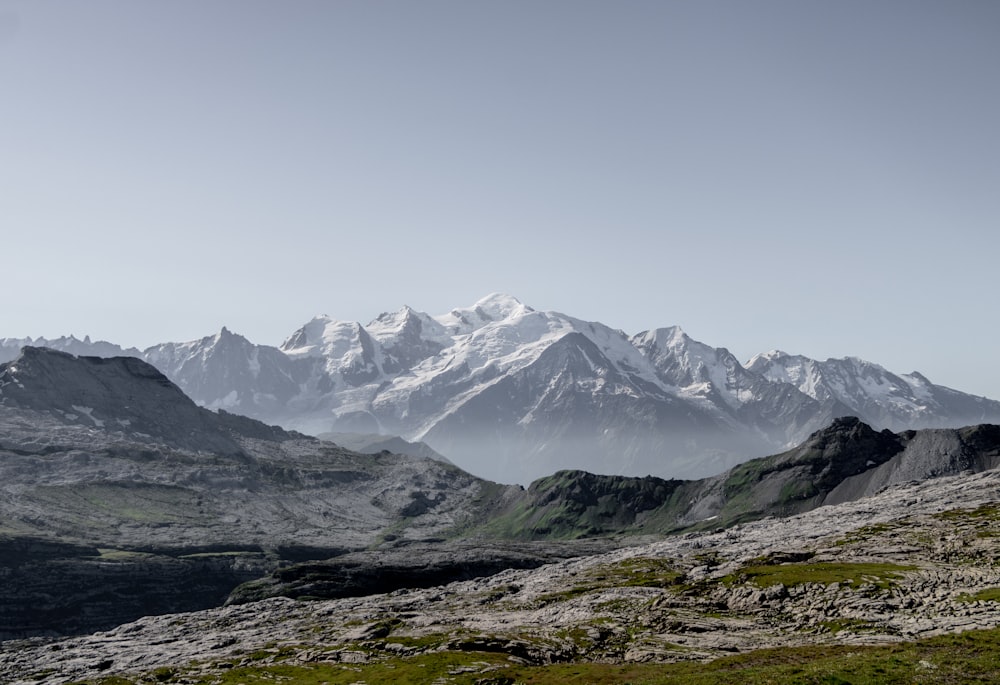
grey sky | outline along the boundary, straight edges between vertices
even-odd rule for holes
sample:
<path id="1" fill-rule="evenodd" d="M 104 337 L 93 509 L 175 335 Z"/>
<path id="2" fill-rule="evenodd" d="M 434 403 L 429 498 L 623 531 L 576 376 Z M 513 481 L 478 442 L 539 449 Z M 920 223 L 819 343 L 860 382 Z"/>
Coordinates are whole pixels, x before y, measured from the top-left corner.
<path id="1" fill-rule="evenodd" d="M 501 290 L 529 304 L 607 323 L 630 332 L 677 323 L 703 343 L 727 346 L 742 359 L 774 347 L 814 357 L 856 355 L 901 372 L 919 370 L 935 382 L 1000 399 L 1000 367 L 996 364 L 1000 177 L 1000 4 L 992 0 L 541 2 L 76 1 L 0 0 L 0 247 L 7 286 L 0 337 L 77 334 L 138 346 L 202 337 L 225 325 L 259 343 L 276 344 L 317 313 L 363 322 L 405 303 L 435 315 Z"/>

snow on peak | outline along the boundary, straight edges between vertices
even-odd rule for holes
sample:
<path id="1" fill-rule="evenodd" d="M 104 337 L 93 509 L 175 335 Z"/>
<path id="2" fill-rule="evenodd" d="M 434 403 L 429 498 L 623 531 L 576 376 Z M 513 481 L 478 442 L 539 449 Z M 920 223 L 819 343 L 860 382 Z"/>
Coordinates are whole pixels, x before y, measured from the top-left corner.
<path id="1" fill-rule="evenodd" d="M 400 309 L 394 312 L 384 312 L 379 315 L 366 326 L 370 332 L 377 326 L 381 326 L 390 327 L 398 329 L 404 325 L 412 318 L 418 314 L 414 309 L 407 305 L 403 305 Z"/>
<path id="2" fill-rule="evenodd" d="M 767 376 L 772 373 L 776 373 L 776 369 L 785 369 L 791 366 L 800 366 L 804 363 L 814 361 L 800 355 L 790 354 L 782 350 L 771 350 L 769 351 L 756 354 L 744 365 L 748 370 Z"/>
<path id="3" fill-rule="evenodd" d="M 391 313 L 383 313 L 365 327 L 368 333 L 389 355 L 387 370 L 399 365 L 407 368 L 418 361 L 452 344 L 452 336 L 441 323 L 424 313 L 405 306 L 399 310 Z"/>
<path id="4" fill-rule="evenodd" d="M 314 317 L 290 336 L 280 345 L 280 349 L 287 354 L 295 356 L 301 356 L 310 353 L 307 349 L 317 345 L 322 341 L 323 332 L 328 324 L 335 323 L 334 319 L 326 315 L 319 315 Z"/>
<path id="5" fill-rule="evenodd" d="M 285 341 L 280 348 L 291 357 L 308 357 L 321 356 L 330 359 L 340 359 L 360 346 L 359 339 L 365 334 L 364 329 L 359 323 L 336 320 L 324 315 L 314 318 Z"/>
<path id="6" fill-rule="evenodd" d="M 433 318 L 439 323 L 452 335 L 464 335 L 469 334 L 491 323 L 522 317 L 535 311 L 512 296 L 499 293 L 493 293 L 477 301 L 472 307 L 463 309 L 454 309 L 450 312 Z"/>
<path id="7" fill-rule="evenodd" d="M 427 314 L 405 305 L 395 312 L 384 312 L 366 326 L 366 330 L 377 340 L 384 343 L 406 339 L 421 339 L 441 342 L 449 338 L 448 334 L 440 324 Z"/>
<path id="8" fill-rule="evenodd" d="M 407 329 L 412 328 L 419 319 L 419 313 L 405 305 L 400 309 L 394 312 L 384 312 L 367 324 L 365 328 L 376 339 L 392 337 L 397 337 L 404 333 Z"/>
<path id="9" fill-rule="evenodd" d="M 532 308 L 525 305 L 516 298 L 507 294 L 497 293 L 492 293 L 476 302 L 473 309 L 485 312 L 494 320 L 499 320 L 516 317 L 534 311 Z"/>
<path id="10" fill-rule="evenodd" d="M 638 342 L 645 345 L 653 345 L 658 348 L 674 348 L 690 340 L 689 336 L 682 330 L 680 326 L 668 326 L 642 332 L 633 337 Z"/>

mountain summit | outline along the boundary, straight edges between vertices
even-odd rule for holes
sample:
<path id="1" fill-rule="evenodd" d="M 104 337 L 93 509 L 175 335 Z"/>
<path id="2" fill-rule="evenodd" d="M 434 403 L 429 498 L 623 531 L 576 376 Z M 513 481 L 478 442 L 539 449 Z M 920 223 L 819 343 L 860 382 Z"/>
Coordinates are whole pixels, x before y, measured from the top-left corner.
<path id="1" fill-rule="evenodd" d="M 228 330 L 188 343 L 163 343 L 136 354 L 155 366 L 201 405 L 238 413 L 310 434 L 333 432 L 381 433 L 424 442 L 474 474 L 504 482 L 526 482 L 559 469 L 571 468 L 611 474 L 696 478 L 718 473 L 743 460 L 788 448 L 839 416 L 856 416 L 881 431 L 1000 422 L 1000 403 L 933 384 L 919 373 L 895 374 L 876 364 L 851 357 L 818 361 L 773 350 L 742 364 L 728 350 L 697 342 L 676 326 L 655 328 L 634 335 L 554 311 L 538 311 L 511 296 L 496 293 L 436 317 L 407 307 L 380 315 L 366 325 L 318 315 L 289 336 L 280 348 L 258 345 Z M 51 344 L 82 355 L 86 343 L 65 337 Z M 129 353 L 109 343 L 89 343 L 97 355 Z M 0 355 L 16 356 L 19 340 L 0 339 Z M 43 346 L 49 341 L 28 339 L 27 344 Z"/>

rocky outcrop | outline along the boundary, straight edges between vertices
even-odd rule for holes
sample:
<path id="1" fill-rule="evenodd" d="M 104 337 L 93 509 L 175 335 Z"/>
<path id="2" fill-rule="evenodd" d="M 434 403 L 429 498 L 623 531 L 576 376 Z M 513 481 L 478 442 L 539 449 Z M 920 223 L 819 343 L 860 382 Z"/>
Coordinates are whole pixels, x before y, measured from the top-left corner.
<path id="1" fill-rule="evenodd" d="M 58 545 L 49 541 L 17 538 L 0 542 L 0 641 L 43 635 L 52 636 L 105 630 L 142 616 L 197 610 L 220 605 L 234 586 L 265 573 L 276 565 L 277 560 L 259 552 L 195 553 L 177 556 Z"/>
<path id="2" fill-rule="evenodd" d="M 156 368 L 134 357 L 79 357 L 45 348 L 25 347 L 18 358 L 0 366 L 0 403 L 3 407 L 42 412 L 66 424 L 120 432 L 152 442 L 191 450 L 236 455 L 241 449 L 217 423 L 212 413 L 198 406 Z"/>
<path id="3" fill-rule="evenodd" d="M 531 569 L 559 560 L 601 553 L 629 543 L 603 538 L 565 542 L 544 541 L 519 543 L 486 540 L 474 542 L 441 541 L 431 544 L 407 543 L 383 549 L 348 553 L 331 559 L 298 564 L 277 569 L 267 577 L 240 585 L 229 596 L 226 604 L 240 604 L 280 596 L 295 599 L 325 599 L 383 594 L 404 589 L 434 587 L 446 583 L 490 576 L 509 569 Z"/>
<path id="4" fill-rule="evenodd" d="M 169 617 L 147 617 L 108 632 L 52 642 L 0 643 L 0 679 L 13 683 L 53 683 L 115 675 L 140 683 L 164 673 L 178 680 L 213 681 L 241 667 L 268 678 L 298 667 L 353 670 L 351 678 L 373 682 L 377 668 L 397 667 L 425 653 L 458 662 L 466 652 L 484 678 L 502 679 L 504 665 L 599 661 L 605 663 L 700 661 L 761 648 L 827 644 L 858 645 L 895 643 L 944 633 L 1000 627 L 1000 568 L 994 541 L 1000 533 L 1000 472 L 990 471 L 892 486 L 871 499 L 818 509 L 785 519 L 764 519 L 716 532 L 690 533 L 584 558 L 562 560 L 531 570 L 508 570 L 491 577 L 381 595 L 306 602 L 282 598 Z M 500 666 L 490 665 L 485 655 L 500 655 Z"/>

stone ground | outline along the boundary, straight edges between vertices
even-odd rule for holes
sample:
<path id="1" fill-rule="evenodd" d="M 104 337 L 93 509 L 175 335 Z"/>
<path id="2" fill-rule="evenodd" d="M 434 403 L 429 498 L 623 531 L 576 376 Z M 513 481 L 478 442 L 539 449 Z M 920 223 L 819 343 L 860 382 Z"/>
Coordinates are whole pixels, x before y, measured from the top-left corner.
<path id="1" fill-rule="evenodd" d="M 0 643 L 0 681 L 15 683 L 60 683 L 115 674 L 139 674 L 160 667 L 184 667 L 198 662 L 192 673 L 220 672 L 250 660 L 363 661 L 433 649 L 489 649 L 535 664 L 566 660 L 643 661 L 704 660 L 765 647 L 826 643 L 873 644 L 910 640 L 947 632 L 1000 626 L 1000 601 L 974 597 L 980 591 L 1000 588 L 1000 470 L 897 485 L 871 498 L 784 519 L 767 519 L 712 533 L 687 534 L 594 556 L 557 562 L 534 570 L 503 572 L 490 578 L 370 597 L 309 602 L 275 599 L 187 614 L 147 617 L 107 632 L 55 641 L 12 641 Z M 835 568 L 847 574 L 838 582 L 800 572 Z M 771 581 L 753 579 L 760 570 L 774 574 Z"/>

